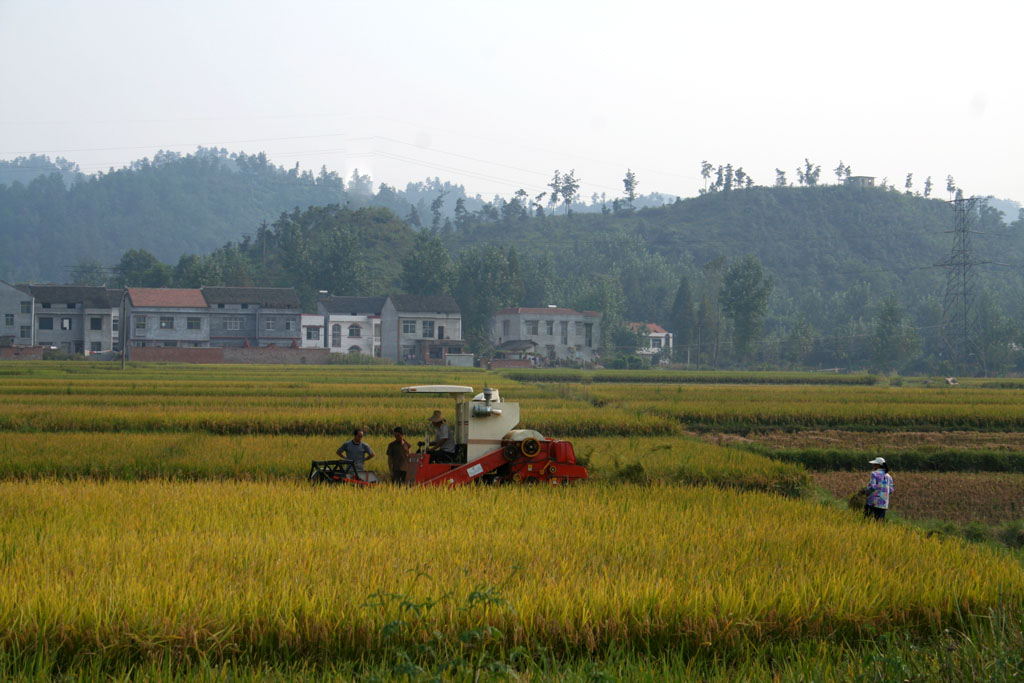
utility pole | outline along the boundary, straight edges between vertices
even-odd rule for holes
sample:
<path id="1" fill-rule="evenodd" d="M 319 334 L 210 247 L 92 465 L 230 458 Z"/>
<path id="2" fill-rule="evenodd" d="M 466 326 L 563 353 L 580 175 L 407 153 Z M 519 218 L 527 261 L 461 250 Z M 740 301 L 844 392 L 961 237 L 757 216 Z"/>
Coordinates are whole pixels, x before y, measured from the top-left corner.
<path id="1" fill-rule="evenodd" d="M 970 229 L 975 214 L 976 198 L 963 198 L 960 191 L 951 202 L 953 209 L 953 230 L 953 243 L 949 257 L 935 266 L 948 270 L 943 302 L 943 343 L 955 372 L 961 373 L 986 372 L 986 365 L 983 350 L 978 342 L 977 323 L 977 313 L 974 306 L 976 282 L 974 267 L 988 262 L 975 260 L 971 245 L 971 234 L 982 234 Z"/>

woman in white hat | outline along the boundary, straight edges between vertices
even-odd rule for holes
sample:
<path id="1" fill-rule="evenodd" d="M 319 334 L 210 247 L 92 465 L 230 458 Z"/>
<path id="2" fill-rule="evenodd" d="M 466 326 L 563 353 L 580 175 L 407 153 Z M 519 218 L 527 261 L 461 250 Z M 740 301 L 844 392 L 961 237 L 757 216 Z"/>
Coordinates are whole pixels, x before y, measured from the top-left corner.
<path id="1" fill-rule="evenodd" d="M 883 457 L 877 457 L 868 463 L 877 467 L 871 473 L 868 486 L 864 490 L 868 495 L 864 510 L 865 517 L 871 517 L 878 521 L 884 521 L 890 501 L 890 496 L 894 489 L 893 479 L 889 472 L 889 468 Z"/>

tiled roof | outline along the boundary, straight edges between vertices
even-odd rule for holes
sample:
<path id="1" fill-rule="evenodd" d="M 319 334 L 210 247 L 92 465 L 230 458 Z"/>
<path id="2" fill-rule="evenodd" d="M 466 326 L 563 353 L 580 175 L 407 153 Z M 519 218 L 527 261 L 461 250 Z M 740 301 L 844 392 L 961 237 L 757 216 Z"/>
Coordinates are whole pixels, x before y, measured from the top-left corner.
<path id="1" fill-rule="evenodd" d="M 386 297 L 329 296 L 319 299 L 318 303 L 322 304 L 325 311 L 330 314 L 349 315 L 380 315 Z"/>
<path id="2" fill-rule="evenodd" d="M 106 293 L 106 288 L 98 286 L 70 285 L 61 285 L 49 284 L 41 285 L 31 284 L 29 285 L 19 285 L 18 289 L 32 295 L 37 303 L 58 304 L 65 304 L 72 303 L 81 304 L 86 308 L 109 308 L 109 303 Z"/>
<path id="3" fill-rule="evenodd" d="M 649 323 L 631 322 L 627 324 L 632 330 L 637 331 L 640 327 L 645 325 L 650 333 L 657 334 L 668 334 L 668 331 L 656 323 Z"/>
<path id="4" fill-rule="evenodd" d="M 204 287 L 200 290 L 209 304 L 254 304 L 268 308 L 300 308 L 301 304 L 294 288 L 248 287 Z"/>
<path id="5" fill-rule="evenodd" d="M 528 307 L 510 307 L 498 311 L 495 315 L 581 315 L 585 317 L 600 317 L 600 313 L 592 311 L 583 311 L 582 313 L 573 309 L 558 307 L 538 307 L 534 308 Z"/>
<path id="6" fill-rule="evenodd" d="M 207 304 L 202 291 L 198 289 L 143 288 L 128 288 L 129 296 L 132 305 L 136 307 L 165 307 L 188 308 L 206 308 Z"/>
<path id="7" fill-rule="evenodd" d="M 392 295 L 390 299 L 398 312 L 437 313 L 460 313 L 460 309 L 452 296 L 442 295 L 429 296 L 413 295 Z"/>

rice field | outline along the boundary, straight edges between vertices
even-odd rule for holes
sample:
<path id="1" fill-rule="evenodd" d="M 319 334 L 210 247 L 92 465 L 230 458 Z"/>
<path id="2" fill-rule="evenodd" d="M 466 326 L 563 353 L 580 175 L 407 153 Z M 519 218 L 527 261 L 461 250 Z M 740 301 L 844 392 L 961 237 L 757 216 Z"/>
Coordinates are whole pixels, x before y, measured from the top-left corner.
<path id="1" fill-rule="evenodd" d="M 995 525 L 1024 519 L 1024 475 L 999 473 L 895 472 L 893 472 L 896 490 L 891 499 L 891 510 L 902 517 L 909 519 L 945 520 L 960 523 L 979 522 Z M 865 485 L 868 477 L 865 473 L 843 472 L 823 472 L 812 475 L 814 482 L 839 498 L 844 498 Z"/>
<path id="2" fill-rule="evenodd" d="M 132 365 L 125 371 L 100 363 L 0 363 L 0 677 L 153 677 L 456 680 L 639 678 L 820 678 L 864 676 L 863 654 L 883 651 L 887 642 L 922 675 L 1001 664 L 1024 675 L 1024 660 L 1014 655 L 1024 603 L 1024 571 L 1020 555 L 901 525 L 865 523 L 858 514 L 810 497 L 814 484 L 842 491 L 865 473 L 818 472 L 770 456 L 794 445 L 779 435 L 843 425 L 850 451 L 887 453 L 886 434 L 928 434 L 933 441 L 954 423 L 964 430 L 956 447 L 995 449 L 1010 458 L 1019 456 L 1017 426 L 1024 423 L 1017 386 L 887 387 L 859 377 L 844 384 L 795 384 L 800 376 L 760 377 L 758 383 L 670 381 L 643 383 L 614 375 L 548 379 L 467 369 L 351 366 L 275 367 Z M 380 456 L 367 465 L 381 471 L 392 426 L 403 425 L 412 442 L 424 438 L 433 409 L 450 410 L 450 399 L 403 395 L 398 389 L 413 384 L 491 385 L 522 406 L 522 424 L 553 438 L 571 439 L 592 480 L 572 487 L 468 487 L 454 490 L 314 488 L 305 481 L 311 459 L 326 459 L 359 426 Z M 919 479 L 898 470 L 894 510 L 912 520 L 912 503 L 940 490 L 962 498 L 986 491 L 1002 520 L 1019 508 L 1021 475 L 950 479 Z M 950 632 L 977 645 L 948 658 Z M 905 671 L 892 662 L 873 671 Z"/>

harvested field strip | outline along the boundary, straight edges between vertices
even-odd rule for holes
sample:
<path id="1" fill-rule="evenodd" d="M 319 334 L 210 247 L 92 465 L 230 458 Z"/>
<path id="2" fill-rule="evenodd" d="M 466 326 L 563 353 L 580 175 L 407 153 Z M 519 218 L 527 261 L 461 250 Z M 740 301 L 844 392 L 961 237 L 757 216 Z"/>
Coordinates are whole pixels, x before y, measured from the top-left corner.
<path id="1" fill-rule="evenodd" d="M 909 519 L 939 519 L 962 523 L 975 521 L 990 524 L 996 524 L 1024 519 L 1024 475 L 1016 474 L 904 472 L 893 470 L 895 488 L 891 501 L 891 512 Z M 844 498 L 867 484 L 867 472 L 829 472 L 812 474 L 814 482 L 837 497 Z"/>
<path id="2" fill-rule="evenodd" d="M 867 451 L 831 449 L 775 449 L 754 444 L 742 447 L 749 451 L 785 462 L 799 464 L 814 471 L 863 471 L 869 461 L 881 455 L 895 470 L 921 472 L 993 472 L 1024 473 L 1024 452 L 1010 452 L 1003 450 L 969 449 L 947 449 L 928 447 L 914 450 L 904 449 L 891 451 L 883 449 Z"/>
<path id="3" fill-rule="evenodd" d="M 281 483 L 182 483 L 0 482 L 0 505 L 5 521 L 0 588 L 0 651 L 29 662 L 44 652 L 67 664 L 87 657 L 124 663 L 184 658 L 280 662 L 351 658 L 380 647 L 383 626 L 403 616 L 396 601 L 367 606 L 378 590 L 421 598 L 450 593 L 461 598 L 484 586 L 500 586 L 509 609 L 485 601 L 471 608 L 429 611 L 424 628 L 451 638 L 478 624 L 496 626 L 505 645 L 563 653 L 605 652 L 626 642 L 644 652 L 699 651 L 711 642 L 720 654 L 747 641 L 790 641 L 818 637 L 852 640 L 897 629 L 934 634 L 963 614 L 1001 605 L 1024 609 L 1024 575 L 1018 563 L 992 551 L 889 526 L 863 523 L 853 514 L 771 496 L 682 487 L 465 488 L 453 490 L 315 488 Z M 414 646 L 420 634 L 398 632 Z"/>

